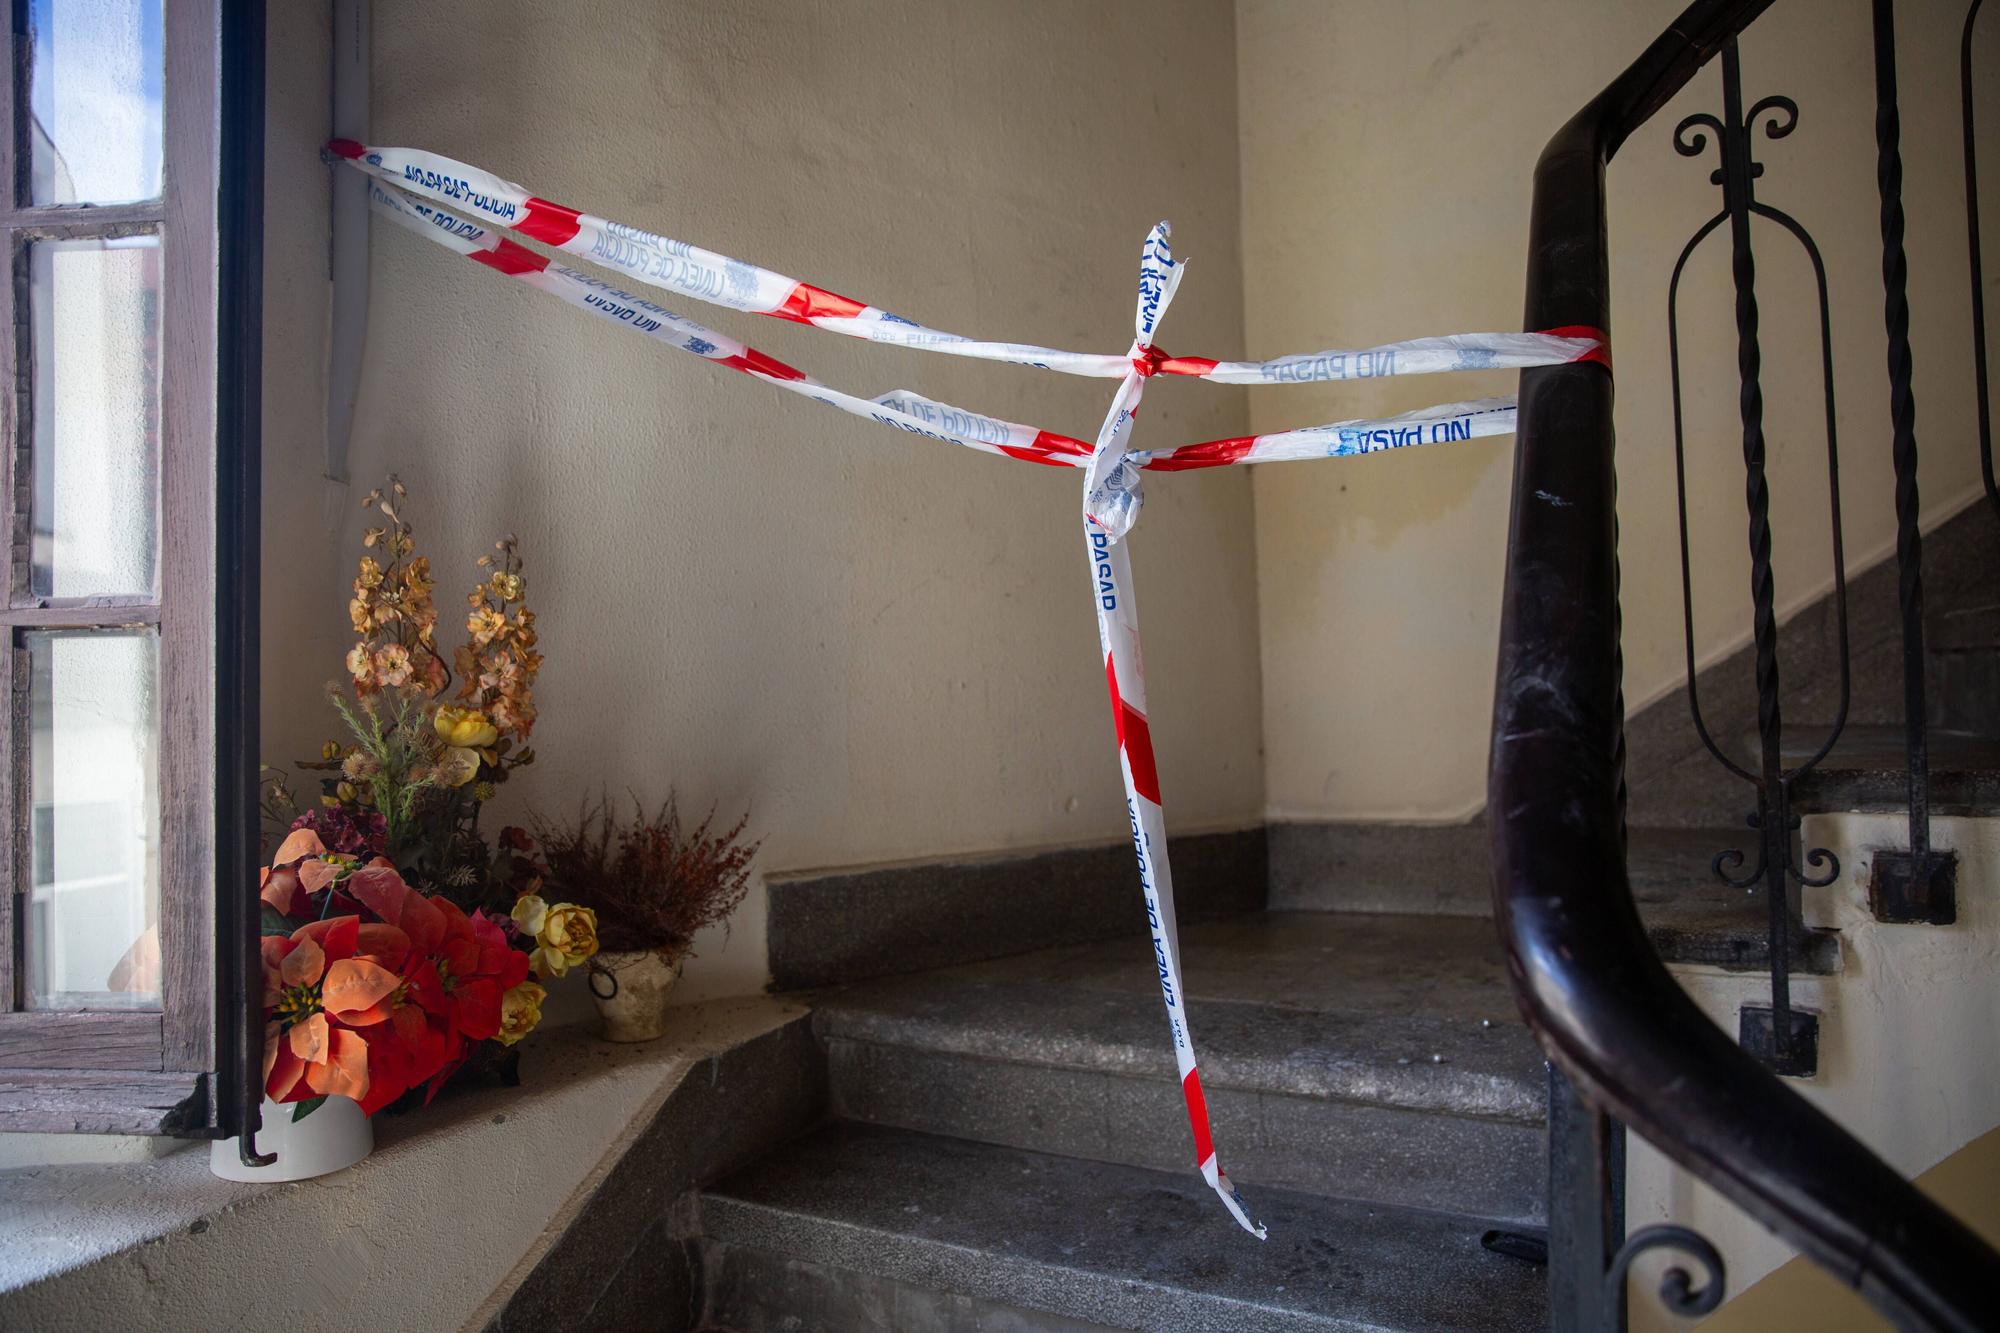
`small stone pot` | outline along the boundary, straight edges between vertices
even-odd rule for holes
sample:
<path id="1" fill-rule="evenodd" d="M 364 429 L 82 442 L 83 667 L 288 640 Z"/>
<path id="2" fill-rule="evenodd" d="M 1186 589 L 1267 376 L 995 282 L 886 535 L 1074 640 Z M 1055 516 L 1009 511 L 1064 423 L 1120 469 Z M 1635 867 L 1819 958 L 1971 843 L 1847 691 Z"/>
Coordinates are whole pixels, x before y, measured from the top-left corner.
<path id="1" fill-rule="evenodd" d="M 664 949 L 640 951 L 601 951 L 588 962 L 588 984 L 602 1020 L 602 1037 L 617 1042 L 640 1042 L 654 1040 L 664 1033 L 668 992 L 680 978 L 683 958 Z"/>
<path id="2" fill-rule="evenodd" d="M 210 1170 L 223 1179 L 256 1183 L 297 1181 L 324 1175 L 352 1166 L 370 1154 L 374 1145 L 372 1123 L 351 1098 L 332 1096 L 301 1120 L 294 1121 L 295 1105 L 274 1103 L 267 1098 L 262 1106 L 262 1126 L 255 1137 L 257 1150 L 275 1155 L 277 1160 L 267 1167 L 244 1166 L 236 1137 L 211 1142 Z"/>

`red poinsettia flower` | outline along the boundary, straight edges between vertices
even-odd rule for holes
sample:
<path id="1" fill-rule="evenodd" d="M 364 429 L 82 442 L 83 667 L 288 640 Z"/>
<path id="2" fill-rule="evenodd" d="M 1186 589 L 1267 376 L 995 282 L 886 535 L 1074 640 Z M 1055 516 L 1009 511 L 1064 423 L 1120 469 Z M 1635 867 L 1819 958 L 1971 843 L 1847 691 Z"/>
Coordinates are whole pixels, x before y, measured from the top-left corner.
<path id="1" fill-rule="evenodd" d="M 359 1030 L 385 1023 L 391 1015 L 391 999 L 402 984 L 396 969 L 408 959 L 409 941 L 400 929 L 378 923 L 365 925 L 351 915 L 311 923 L 287 936 L 263 936 L 264 1002 L 268 1020 L 265 1059 L 266 1094 L 280 1104 L 333 1093 L 361 1100 L 369 1088 L 369 1043 Z"/>
<path id="2" fill-rule="evenodd" d="M 410 939 L 391 1031 L 370 1048 L 387 1086 L 401 1084 L 395 1094 L 428 1080 L 432 1095 L 467 1056 L 471 1044 L 499 1036 L 502 1024 L 502 996 L 528 976 L 529 956 L 512 947 L 504 929 L 478 912 L 468 916 L 446 898 L 425 896 L 411 889 L 390 865 L 383 863 L 362 867 L 342 882 L 343 889 Z"/>
<path id="3" fill-rule="evenodd" d="M 506 932 L 482 914 L 467 915 L 445 898 L 427 898 L 410 889 L 392 869 L 370 866 L 357 871 L 343 885 L 362 904 L 409 935 L 412 947 L 405 976 L 409 994 L 429 1013 L 446 1021 L 453 1033 L 471 1041 L 487 1040 L 500 1032 L 501 995 L 528 975 L 529 957 L 510 945 Z"/>

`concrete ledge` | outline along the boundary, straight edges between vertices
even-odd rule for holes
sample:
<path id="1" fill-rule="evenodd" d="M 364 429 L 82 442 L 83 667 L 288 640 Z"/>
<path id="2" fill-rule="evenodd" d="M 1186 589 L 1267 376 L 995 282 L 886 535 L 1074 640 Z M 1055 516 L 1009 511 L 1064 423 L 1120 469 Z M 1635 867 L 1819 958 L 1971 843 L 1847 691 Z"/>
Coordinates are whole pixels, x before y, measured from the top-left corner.
<path id="1" fill-rule="evenodd" d="M 824 1062 L 801 1009 L 786 1008 L 786 1020 L 748 1041 L 715 1053 L 658 1096 L 595 1166 L 470 1324 L 492 1333 L 645 1327 L 660 1330 L 691 1329 L 697 1317 L 698 1281 L 692 1247 L 694 1187 L 741 1167 L 763 1151 L 810 1128 L 821 1116 L 826 1102 Z"/>
<path id="2" fill-rule="evenodd" d="M 774 989 L 788 991 L 924 970 L 1146 931 L 1133 849 L 1124 842 L 1108 846 L 1051 851 L 1028 856 L 974 859 L 785 878 L 769 882 L 768 946 Z M 1174 837 L 1168 842 L 1181 921 L 1260 909 L 1264 905 L 1267 870 L 1264 829 Z"/>
<path id="3" fill-rule="evenodd" d="M 679 1010 L 671 1036 L 642 1046 L 612 1046 L 571 1027 L 545 1030 L 523 1043 L 523 1087 L 470 1087 L 421 1113 L 378 1120 L 376 1152 L 352 1169 L 297 1184 L 242 1185 L 213 1178 L 201 1147 L 152 1161 L 25 1168 L 0 1173 L 0 1326 L 53 1333 L 139 1326 L 170 1330 L 248 1327 L 322 1328 L 336 1310 L 342 1327 L 451 1329 L 486 1317 L 483 1307 L 560 1234 L 629 1150 L 662 1122 L 673 1121 L 677 1157 L 653 1177 L 682 1171 L 690 1184 L 712 1154 L 722 1170 L 770 1139 L 749 1143 L 793 1104 L 738 1118 L 715 1113 L 715 1099 L 743 1082 L 726 1074 L 748 1060 L 770 1069 L 811 1049 L 803 1009 L 758 997 Z M 819 1084 L 816 1060 L 793 1075 L 794 1104 L 810 1103 Z M 571 1285 L 572 1308 L 586 1314 L 604 1290 Z M 704 1135 L 684 1120 L 695 1106 Z M 536 1327 L 573 1327 L 560 1319 Z"/>

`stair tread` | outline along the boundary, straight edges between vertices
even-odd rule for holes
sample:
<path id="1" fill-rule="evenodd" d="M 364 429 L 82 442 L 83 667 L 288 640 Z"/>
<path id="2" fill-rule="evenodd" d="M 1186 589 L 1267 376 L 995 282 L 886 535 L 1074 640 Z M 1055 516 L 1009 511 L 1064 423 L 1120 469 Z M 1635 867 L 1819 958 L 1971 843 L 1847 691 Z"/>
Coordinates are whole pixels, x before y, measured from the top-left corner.
<path id="1" fill-rule="evenodd" d="M 1470 918 L 1267 912 L 1186 927 L 1181 937 L 1188 1012 L 1206 1086 L 1341 1098 L 1403 1108 L 1538 1121 L 1545 1107 L 1542 1056 L 1516 1015 L 1492 923 Z M 1144 941 L 1126 938 L 850 985 L 815 995 L 815 1022 L 821 1035 L 1022 1063 L 1099 1070 L 1135 1077 L 1178 1080 L 1159 1001 L 1157 970 Z"/>
<path id="2" fill-rule="evenodd" d="M 1250 1201 L 1271 1234 L 1262 1244 L 1239 1229 L 1194 1170 L 1170 1174 L 838 1121 L 780 1149 L 704 1191 L 701 1206 L 703 1231 L 711 1241 L 1120 1327 L 1251 1330 L 1316 1329 L 1528 1330 L 1544 1326 L 1543 1270 L 1481 1249 L 1481 1225 L 1466 1219 L 1274 1190 L 1256 1192 Z"/>
<path id="3" fill-rule="evenodd" d="M 1908 772 L 1907 731 L 1899 724 L 1849 723 L 1819 765 L 1822 770 Z M 1926 729 L 1927 764 L 1933 772 L 1973 772 L 2000 768 L 2000 739 L 1933 725 Z M 1780 754 L 1785 765 L 1794 765 L 1812 757 L 1824 739 L 1825 728 L 1806 724 L 1788 730 Z M 1753 733 L 1742 739 L 1743 755 L 1754 756 L 1757 752 L 1757 736 Z"/>
<path id="4" fill-rule="evenodd" d="M 1713 858 L 1726 849 L 1742 850 L 1748 859 L 1734 870 L 1738 875 L 1756 863 L 1755 831 L 1741 827 L 1733 829 L 1634 828 L 1628 832 L 1628 878 L 1641 918 L 1656 951 L 1668 962 L 1707 963 L 1736 968 L 1768 969 L 1770 957 L 1767 908 L 1761 880 L 1753 889 L 1732 889 L 1714 873 Z M 1826 974 L 1838 968 L 1839 942 L 1828 934 L 1810 932 L 1792 948 L 1791 970 Z"/>

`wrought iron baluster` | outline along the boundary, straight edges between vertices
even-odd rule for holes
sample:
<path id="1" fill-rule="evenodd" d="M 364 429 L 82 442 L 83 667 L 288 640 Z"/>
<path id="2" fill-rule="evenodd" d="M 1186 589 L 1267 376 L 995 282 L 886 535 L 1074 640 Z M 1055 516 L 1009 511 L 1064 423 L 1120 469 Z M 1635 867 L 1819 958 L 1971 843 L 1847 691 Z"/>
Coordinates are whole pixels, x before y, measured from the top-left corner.
<path id="1" fill-rule="evenodd" d="M 1821 872 L 1809 875 L 1794 859 L 1790 843 L 1799 821 L 1791 812 L 1791 784 L 1826 757 L 1845 725 L 1851 687 L 1829 307 L 1824 262 L 1809 233 L 1787 213 L 1756 200 L 1754 182 L 1765 169 L 1751 154 L 1757 125 L 1774 141 L 1788 136 L 1798 125 L 1798 108 L 1789 98 L 1773 95 L 1744 110 L 1739 52 L 1733 42 L 1723 50 L 1724 115 L 1692 114 L 1675 127 L 1674 146 L 1685 157 L 1701 154 L 1712 131 L 1718 141 L 1720 164 L 1710 179 L 1723 187 L 1723 208 L 1689 238 L 1674 267 L 1669 287 L 1668 316 L 1686 658 L 1691 717 L 1703 745 L 1725 769 L 1754 787 L 1757 806 L 1746 822 L 1757 834 L 1755 865 L 1740 875 L 1746 853 L 1734 848 L 1718 851 L 1711 868 L 1725 883 L 1740 889 L 1762 884 L 1767 906 L 1772 996 L 1767 1058 L 1782 1072 L 1810 1073 L 1815 1019 L 1792 1011 L 1789 980 L 1790 951 L 1796 934 L 1788 879 L 1808 886 L 1831 883 L 1839 861 L 1823 847 L 1808 850 L 1803 864 Z M 1819 303 L 1822 374 L 1838 642 L 1839 702 L 1834 722 L 1816 751 L 1800 765 L 1785 767 L 1766 438 L 1764 432 L 1753 216 L 1778 223 L 1798 241 L 1814 267 Z M 1717 745 L 1701 711 L 1695 648 L 1678 316 L 1680 281 L 1696 248 L 1726 221 L 1729 225 L 1738 345 L 1739 410 L 1743 439 L 1758 716 L 1758 760 L 1753 771 Z M 1746 1043 L 1763 1044 L 1763 1029 L 1746 1018 Z"/>
<path id="2" fill-rule="evenodd" d="M 1977 171 L 1973 69 L 1973 41 L 1975 24 L 1984 0 L 1973 0 L 1967 11 L 1961 38 L 1960 61 L 1965 189 L 1968 239 L 1977 422 L 1982 479 L 1996 516 L 2000 516 L 2000 487 L 1996 487 L 1993 457 Z"/>
<path id="3" fill-rule="evenodd" d="M 1893 0 L 1872 0 L 1876 95 L 1877 176 L 1883 255 L 1882 263 L 1897 531 L 1898 590 L 1902 637 L 1909 818 L 1907 852 L 1884 850 L 1874 854 L 1872 892 L 1877 902 L 1893 897 L 1923 905 L 1948 892 L 1956 861 L 1950 854 L 1934 855 L 1930 847 L 1930 803 L 1918 466 L 1907 275 Z"/>

